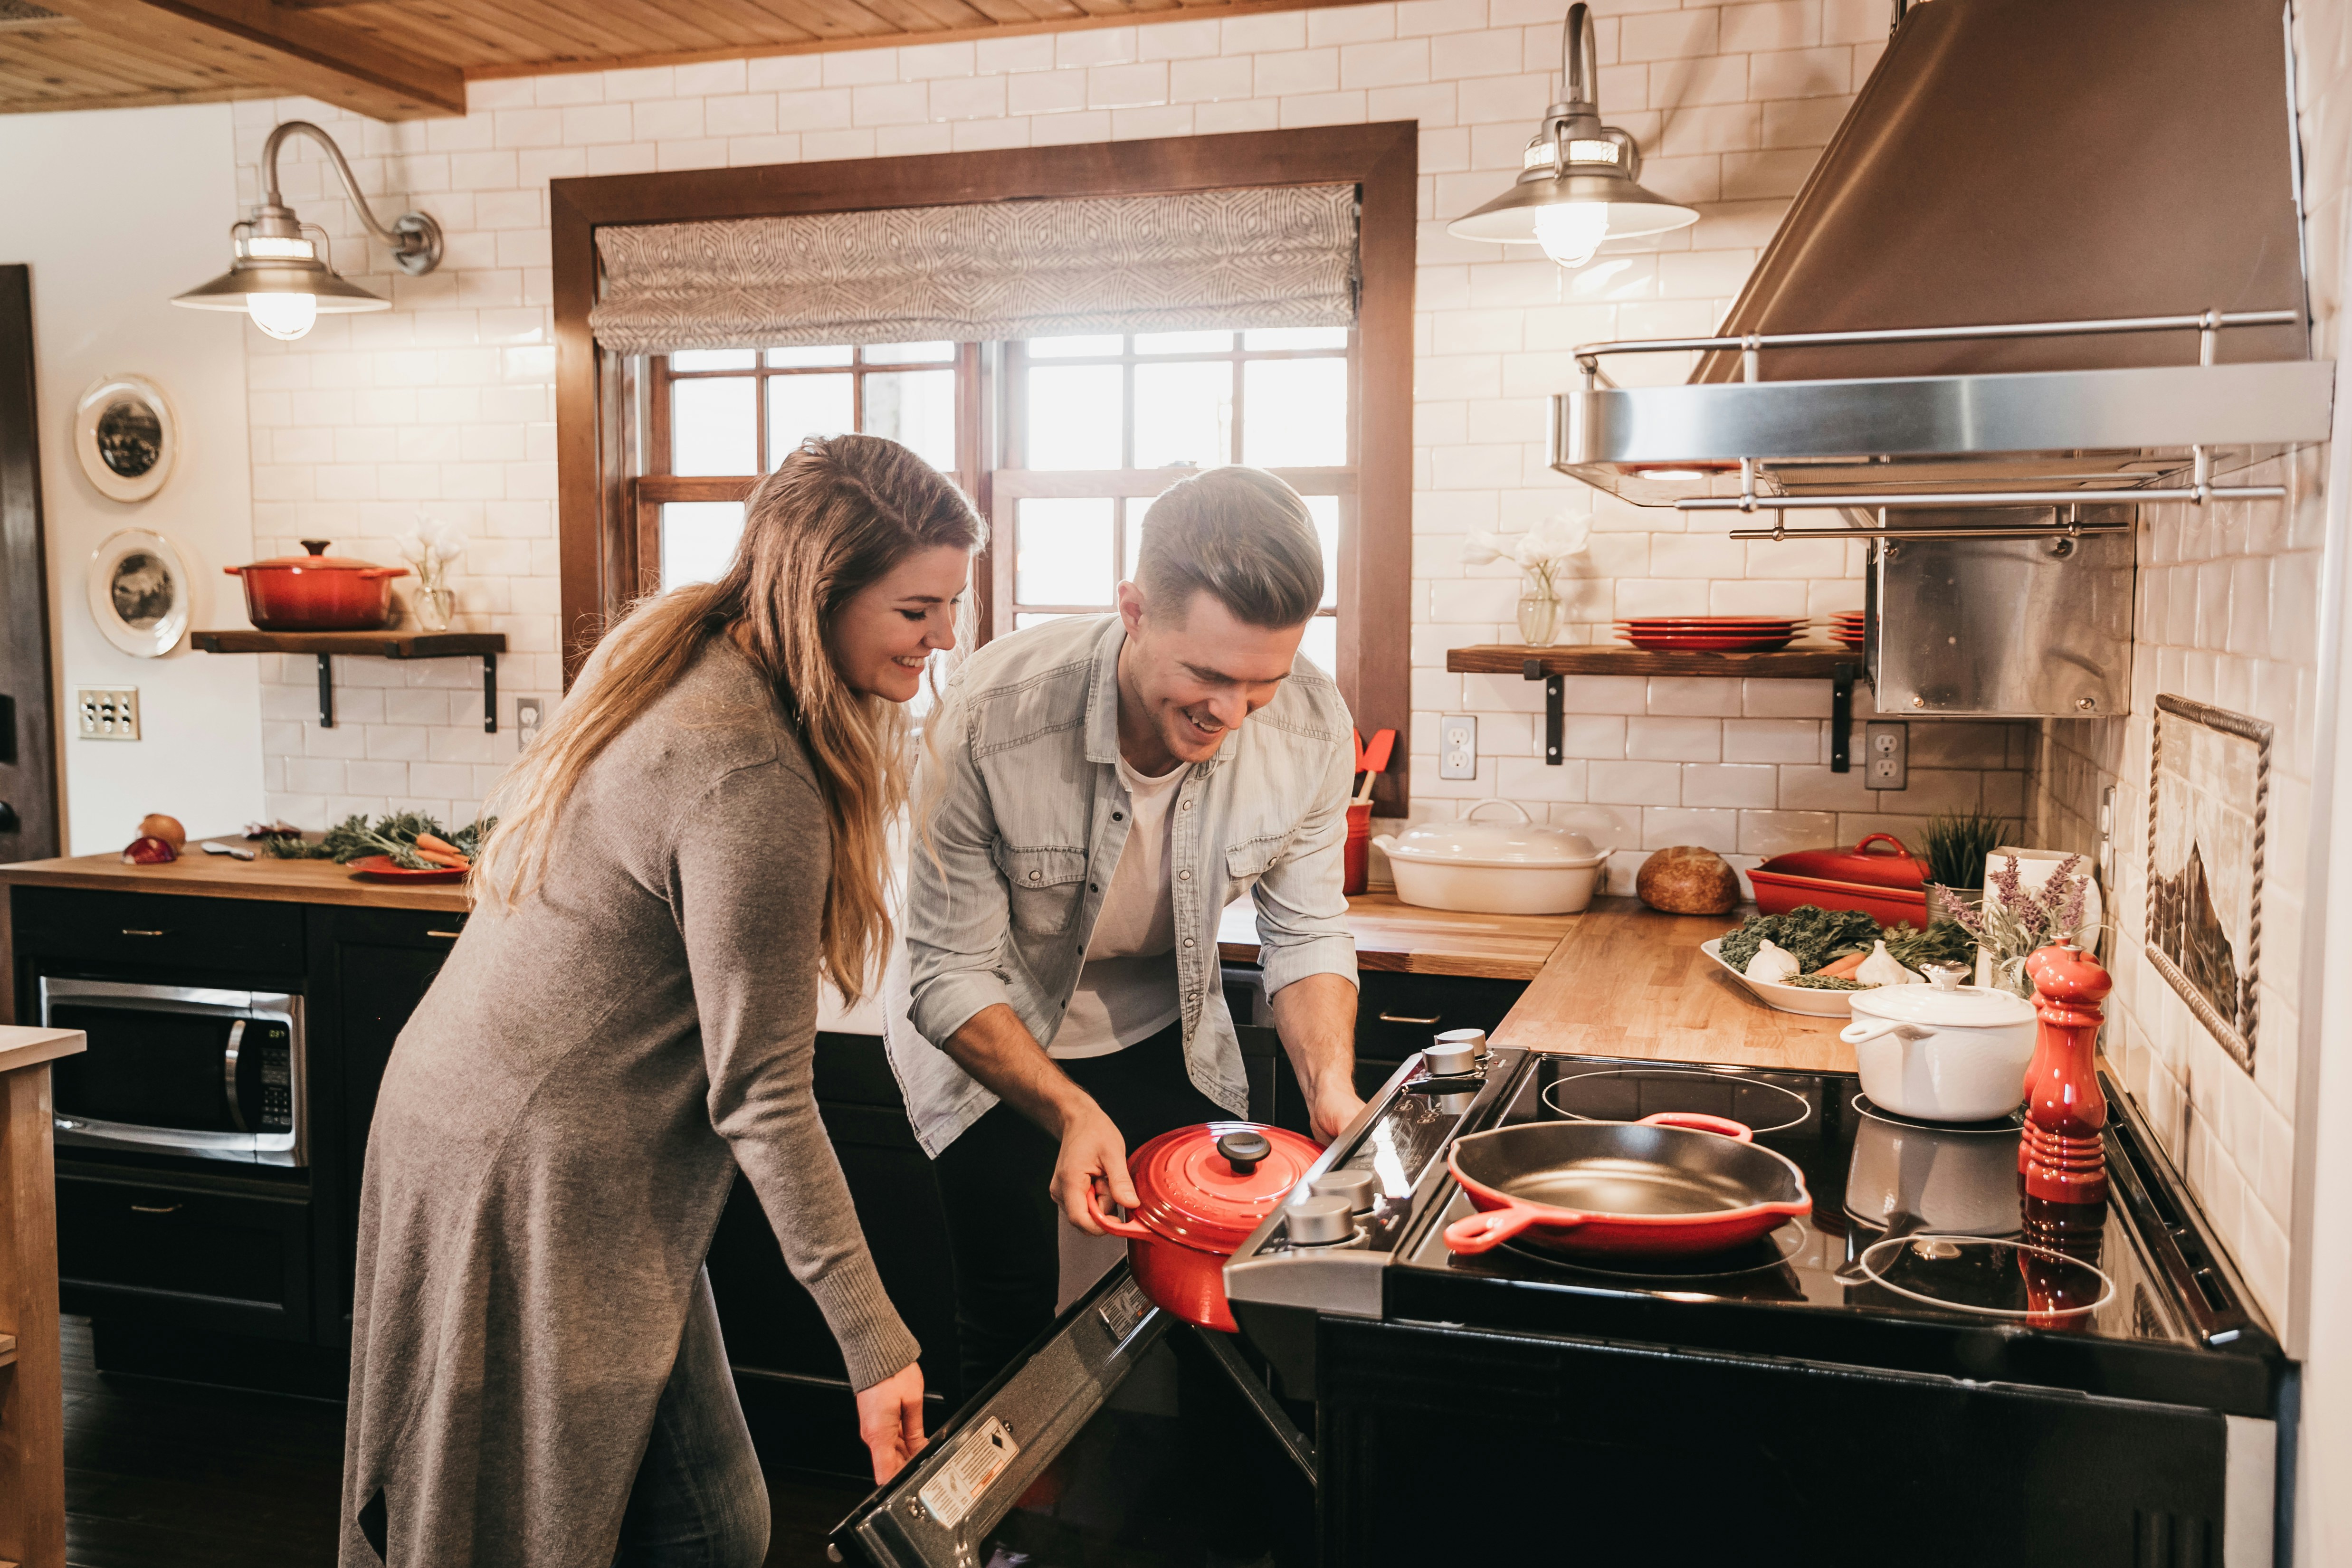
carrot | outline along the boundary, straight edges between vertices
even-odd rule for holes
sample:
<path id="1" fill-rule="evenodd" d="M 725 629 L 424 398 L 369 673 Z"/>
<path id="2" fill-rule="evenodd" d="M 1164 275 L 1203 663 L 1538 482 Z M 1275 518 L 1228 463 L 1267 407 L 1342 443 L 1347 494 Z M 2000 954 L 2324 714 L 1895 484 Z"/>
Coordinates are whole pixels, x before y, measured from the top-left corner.
<path id="1" fill-rule="evenodd" d="M 447 854 L 420 847 L 415 852 L 419 858 L 432 864 L 453 869 L 470 870 L 470 862 L 461 854 Z"/>
<path id="2" fill-rule="evenodd" d="M 419 833 L 415 842 L 419 851 L 464 858 L 464 852 L 452 843 L 430 833 Z"/>
<path id="3" fill-rule="evenodd" d="M 1868 956 L 1858 952 L 1849 954 L 1822 967 L 1813 973 L 1825 977 L 1851 978 Z"/>

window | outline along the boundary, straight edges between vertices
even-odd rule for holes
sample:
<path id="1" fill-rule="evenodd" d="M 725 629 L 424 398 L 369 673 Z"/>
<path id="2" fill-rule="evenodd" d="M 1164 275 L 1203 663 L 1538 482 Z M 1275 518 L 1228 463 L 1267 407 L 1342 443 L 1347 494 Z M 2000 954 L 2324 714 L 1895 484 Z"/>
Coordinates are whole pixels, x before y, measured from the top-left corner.
<path id="1" fill-rule="evenodd" d="M 645 591 L 713 580 L 725 571 L 740 532 L 744 499 L 760 476 L 773 469 L 804 437 L 854 430 L 897 439 L 971 490 L 977 434 L 966 429 L 963 383 L 971 378 L 974 350 L 946 341 L 894 344 L 690 351 L 652 358 L 646 378 L 646 473 L 635 483 L 639 558 Z"/>

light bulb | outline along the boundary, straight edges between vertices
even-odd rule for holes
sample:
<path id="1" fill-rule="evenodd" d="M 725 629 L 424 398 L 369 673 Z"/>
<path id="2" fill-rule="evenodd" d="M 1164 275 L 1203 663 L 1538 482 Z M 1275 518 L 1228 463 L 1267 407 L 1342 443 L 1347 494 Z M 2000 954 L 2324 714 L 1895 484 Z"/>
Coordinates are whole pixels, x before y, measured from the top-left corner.
<path id="1" fill-rule="evenodd" d="M 1538 208 L 1535 214 L 1536 239 L 1547 255 L 1559 266 L 1573 268 L 1588 264 L 1610 231 L 1609 204 L 1604 202 L 1570 202 Z"/>
<path id="2" fill-rule="evenodd" d="M 247 295 L 247 307 L 255 324 L 268 336 L 284 340 L 299 340 L 312 329 L 317 316 L 317 298 L 311 294 L 258 293 Z"/>

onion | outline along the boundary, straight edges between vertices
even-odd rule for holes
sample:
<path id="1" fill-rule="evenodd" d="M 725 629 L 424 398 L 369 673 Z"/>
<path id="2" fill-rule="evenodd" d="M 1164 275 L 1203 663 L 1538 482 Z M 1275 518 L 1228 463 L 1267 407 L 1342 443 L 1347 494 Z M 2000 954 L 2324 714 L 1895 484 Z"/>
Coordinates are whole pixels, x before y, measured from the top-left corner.
<path id="1" fill-rule="evenodd" d="M 184 848 L 187 837 L 185 830 L 179 821 L 168 815 L 153 812 L 143 818 L 138 826 L 137 831 L 142 838 L 160 839 L 171 844 L 175 852 Z"/>
<path id="2" fill-rule="evenodd" d="M 173 862 L 178 857 L 177 850 L 169 840 L 155 836 L 141 836 L 124 849 L 121 857 L 124 862 L 137 864 L 157 864 Z"/>

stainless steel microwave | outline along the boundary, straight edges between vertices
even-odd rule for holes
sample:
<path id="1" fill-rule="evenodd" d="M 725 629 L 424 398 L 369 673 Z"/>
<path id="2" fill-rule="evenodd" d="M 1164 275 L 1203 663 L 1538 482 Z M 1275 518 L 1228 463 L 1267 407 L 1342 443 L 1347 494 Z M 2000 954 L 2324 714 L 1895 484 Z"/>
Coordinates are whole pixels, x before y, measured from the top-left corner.
<path id="1" fill-rule="evenodd" d="M 37 985 L 42 1024 L 84 1031 L 88 1051 L 52 1063 L 53 1126 L 58 1145 L 297 1167 L 307 1166 L 306 1064 L 301 998 L 293 995 L 41 977 Z"/>

